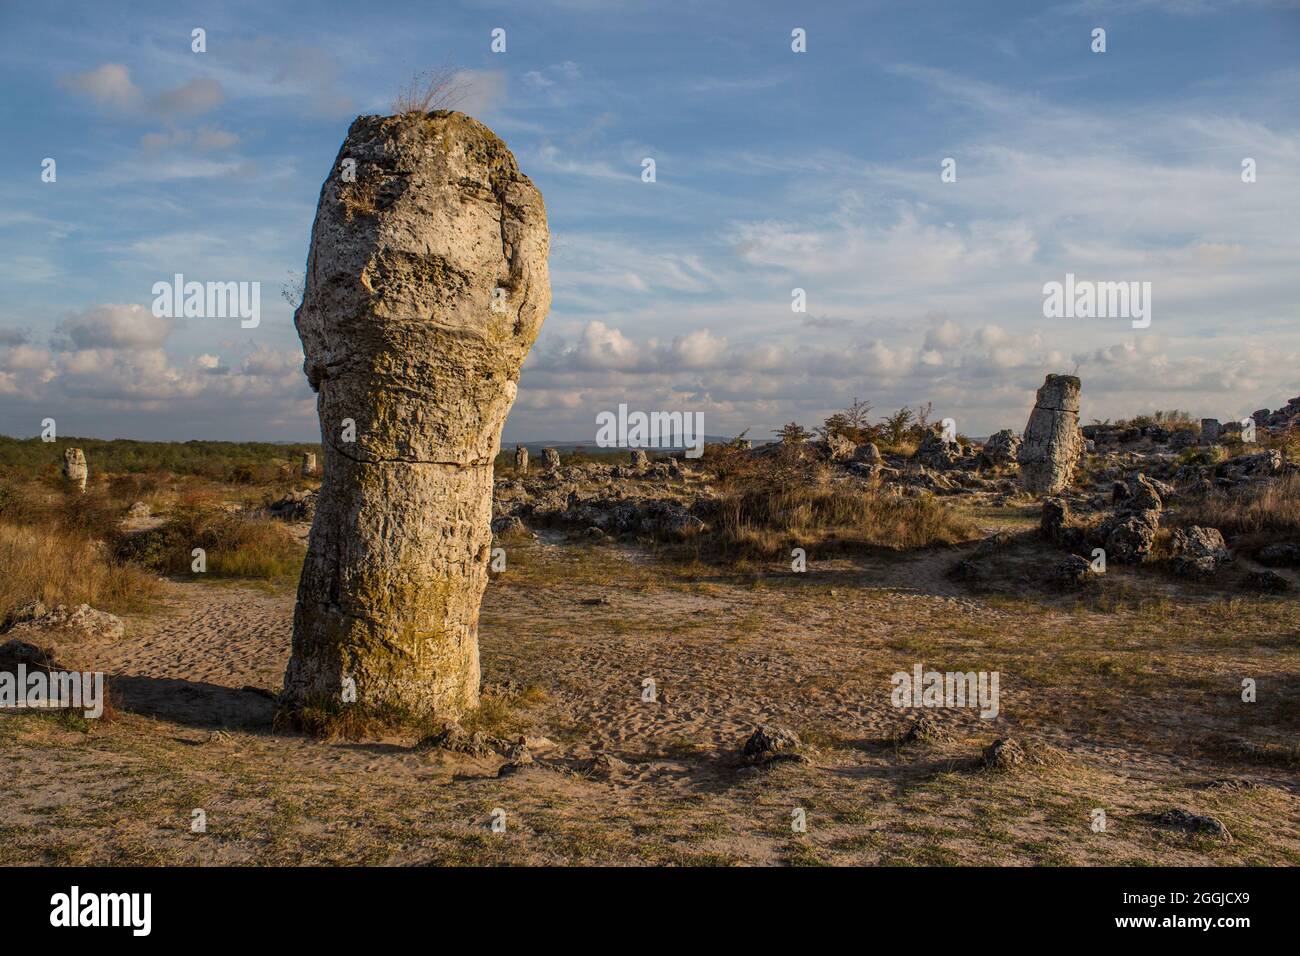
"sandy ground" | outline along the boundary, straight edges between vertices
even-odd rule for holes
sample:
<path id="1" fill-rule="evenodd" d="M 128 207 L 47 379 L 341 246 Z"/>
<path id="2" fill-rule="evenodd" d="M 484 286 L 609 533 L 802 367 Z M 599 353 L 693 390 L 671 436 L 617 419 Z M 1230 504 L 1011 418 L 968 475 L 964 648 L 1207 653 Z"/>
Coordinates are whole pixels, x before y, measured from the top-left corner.
<path id="1" fill-rule="evenodd" d="M 532 738 L 537 764 L 499 779 L 503 757 L 472 758 L 416 747 L 414 738 L 325 742 L 272 731 L 273 700 L 289 651 L 293 594 L 213 582 L 171 582 L 162 609 L 130 620 L 122 642 L 94 650 L 96 664 L 112 675 L 117 717 L 82 727 L 49 715 L 0 716 L 0 863 L 760 864 L 1300 864 L 1300 820 L 1295 757 L 1300 656 L 1295 599 L 1253 599 L 1249 608 L 1209 594 L 1151 608 L 1096 608 L 1041 596 L 975 596 L 945 577 L 958 552 L 811 563 L 808 573 L 753 573 L 666 564 L 635 548 L 562 546 L 545 540 L 509 547 L 509 568 L 488 586 L 480 633 L 490 730 Z M 892 707 L 890 675 L 919 663 L 940 670 L 999 670 L 1001 715 L 988 722 L 969 709 L 932 711 L 952 740 L 899 747 L 895 739 L 915 715 Z M 737 755 L 744 738 L 761 721 L 792 728 L 805 738 L 809 761 L 750 768 Z M 976 766 L 983 746 L 1008 734 L 1046 756 L 1047 764 L 996 774 Z M 1217 817 L 1233 835 L 1230 840 L 1160 826 L 1147 815 L 1173 806 Z M 586 761 L 599 750 L 617 759 L 612 774 L 591 773 Z M 1258 677 L 1259 702 L 1240 702 L 1241 676 Z M 192 832 L 195 809 L 206 815 L 206 831 Z M 645 679 L 655 681 L 656 700 L 642 700 Z"/>

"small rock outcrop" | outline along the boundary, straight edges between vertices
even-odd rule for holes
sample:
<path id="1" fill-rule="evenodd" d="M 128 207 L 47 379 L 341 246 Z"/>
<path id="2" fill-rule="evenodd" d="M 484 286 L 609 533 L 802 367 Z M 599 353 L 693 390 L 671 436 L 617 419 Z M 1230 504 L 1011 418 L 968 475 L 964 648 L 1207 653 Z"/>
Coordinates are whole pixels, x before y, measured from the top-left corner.
<path id="1" fill-rule="evenodd" d="M 517 445 L 515 451 L 514 462 L 514 466 L 516 474 L 522 476 L 528 474 L 529 456 L 527 448 L 523 445 Z"/>
<path id="2" fill-rule="evenodd" d="M 110 613 L 82 604 L 72 607 L 62 604 L 49 609 L 42 602 L 31 602 L 9 614 L 4 632 L 5 638 L 43 643 L 44 639 L 62 639 L 77 643 L 98 643 L 119 641 L 124 635 L 124 625 L 121 619 Z"/>
<path id="3" fill-rule="evenodd" d="M 1190 833 L 1207 835 L 1228 842 L 1232 842 L 1231 834 L 1223 823 L 1217 818 L 1211 815 L 1197 814 L 1183 808 L 1171 808 L 1148 816 L 1157 825 Z"/>
<path id="4" fill-rule="evenodd" d="M 982 753 L 981 761 L 984 767 L 991 770 L 1002 772 L 1010 772 L 1025 764 L 1027 759 L 1025 752 L 1018 742 L 1012 738 L 1000 738 L 988 746 Z"/>
<path id="5" fill-rule="evenodd" d="M 558 450 L 552 447 L 543 448 L 543 463 L 547 473 L 552 474 L 559 470 L 561 466 L 561 459 Z"/>
<path id="6" fill-rule="evenodd" d="M 1021 438 L 1009 429 L 1003 429 L 990 436 L 981 449 L 981 460 L 986 464 L 996 466 L 1012 464 L 1016 461 L 1022 442 Z"/>
<path id="7" fill-rule="evenodd" d="M 855 461 L 868 465 L 879 465 L 883 463 L 883 456 L 876 444 L 872 442 L 868 442 L 861 445 L 857 446 L 853 456 Z"/>
<path id="8" fill-rule="evenodd" d="M 793 731 L 770 725 L 759 725 L 742 746 L 742 754 L 752 764 L 763 764 L 778 760 L 799 759 L 800 739 Z"/>
<path id="9" fill-rule="evenodd" d="M 300 471 L 300 474 L 304 477 L 310 477 L 316 475 L 317 463 L 317 458 L 315 454 L 309 452 L 303 454 Z"/>
<path id="10" fill-rule="evenodd" d="M 630 454 L 630 467 L 634 472 L 639 473 L 646 471 L 650 465 L 648 454 L 644 449 L 633 449 Z"/>
<path id="11" fill-rule="evenodd" d="M 477 628 L 490 555 L 493 473 L 503 423 L 515 399 L 520 367 L 539 331 L 551 301 L 547 264 L 549 238 L 543 201 L 504 143 L 485 126 L 458 112 L 359 117 L 352 124 L 321 195 L 312 232 L 305 292 L 294 319 L 306 356 L 303 370 L 317 395 L 325 466 L 294 614 L 292 650 L 280 702 L 289 713 L 315 701 L 338 702 L 342 688 L 355 686 L 356 706 L 454 720 L 478 702 L 480 674 Z M 355 424 L 355 442 L 341 443 L 345 418 Z"/>
<path id="12" fill-rule="evenodd" d="M 62 472 L 65 479 L 81 493 L 85 493 L 87 484 L 88 470 L 86 459 L 82 449 L 69 447 L 64 452 L 64 460 Z"/>
<path id="13" fill-rule="evenodd" d="M 1182 575 L 1192 577 L 1210 577 L 1224 563 L 1231 561 L 1231 555 L 1219 530 L 1215 528 L 1192 526 L 1174 530 L 1171 541 L 1174 571 Z"/>
<path id="14" fill-rule="evenodd" d="M 926 431 L 912 459 L 925 466 L 941 470 L 950 468 L 962 458 L 963 454 L 961 444 L 944 439 L 938 426 Z"/>
<path id="15" fill-rule="evenodd" d="M 1047 375 L 1043 386 L 1038 390 L 1035 406 L 1030 415 L 1017 456 L 1020 467 L 1020 482 L 1023 489 L 1031 493 L 1057 494 L 1069 484 L 1082 449 L 1082 439 L 1078 427 L 1081 381 L 1074 375 Z"/>
<path id="16" fill-rule="evenodd" d="M 852 460 L 858 447 L 851 439 L 837 432 L 833 432 L 825 438 L 825 450 L 830 461 L 841 462 Z"/>

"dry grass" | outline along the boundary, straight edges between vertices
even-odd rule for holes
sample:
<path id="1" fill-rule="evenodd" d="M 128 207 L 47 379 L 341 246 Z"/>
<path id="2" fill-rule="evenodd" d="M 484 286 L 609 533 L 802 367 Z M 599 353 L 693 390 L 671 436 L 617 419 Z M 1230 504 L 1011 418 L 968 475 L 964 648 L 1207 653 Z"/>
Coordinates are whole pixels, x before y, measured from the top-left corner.
<path id="1" fill-rule="evenodd" d="M 811 485 L 798 484 L 745 490 L 724 496 L 714 523 L 715 543 L 724 551 L 736 557 L 772 558 L 797 546 L 836 553 L 869 547 L 903 550 L 954 544 L 982 536 L 972 523 L 931 498 L 901 498 L 885 494 L 877 488 L 853 484 L 828 482 Z"/>
<path id="2" fill-rule="evenodd" d="M 451 110 L 457 108 L 467 93 L 466 84 L 457 79 L 462 73 L 455 68 L 441 68 L 416 74 L 406 86 L 401 89 L 391 104 L 392 113 L 399 115 L 414 112 L 426 113 L 438 110 Z"/>
<path id="3" fill-rule="evenodd" d="M 161 527 L 122 540 L 119 550 L 124 556 L 163 573 L 189 574 L 192 569 L 193 549 L 202 548 L 206 554 L 206 573 L 214 576 L 285 581 L 296 578 L 300 571 L 304 550 L 281 524 L 270 519 L 252 517 L 211 507 L 198 500 L 186 500 L 178 505 Z"/>
<path id="4" fill-rule="evenodd" d="M 158 592 L 160 585 L 156 577 L 138 566 L 115 559 L 103 545 L 76 531 L 0 523 L 0 617 L 29 600 L 39 599 L 49 605 L 60 603 L 75 604 L 86 603 L 101 609 L 117 612 L 143 609 Z"/>
<path id="5" fill-rule="evenodd" d="M 1229 495 L 1217 491 L 1181 505 L 1177 512 L 1177 520 L 1184 525 L 1196 525 L 1219 528 L 1225 535 L 1239 535 L 1276 537 L 1300 535 L 1300 476 L 1288 475 L 1274 481 L 1260 483 Z"/>
<path id="6" fill-rule="evenodd" d="M 877 548 L 901 550 L 947 545 L 982 537 L 978 528 L 958 511 L 928 497 L 905 498 L 886 493 L 879 486 L 855 480 L 836 480 L 831 469 L 800 446 L 784 446 L 762 458 L 734 446 L 709 446 L 704 461 L 719 483 L 720 497 L 712 522 L 712 536 L 700 546 L 701 552 L 731 560 L 749 558 L 766 559 L 789 554 L 791 547 L 817 548 L 821 553 Z"/>

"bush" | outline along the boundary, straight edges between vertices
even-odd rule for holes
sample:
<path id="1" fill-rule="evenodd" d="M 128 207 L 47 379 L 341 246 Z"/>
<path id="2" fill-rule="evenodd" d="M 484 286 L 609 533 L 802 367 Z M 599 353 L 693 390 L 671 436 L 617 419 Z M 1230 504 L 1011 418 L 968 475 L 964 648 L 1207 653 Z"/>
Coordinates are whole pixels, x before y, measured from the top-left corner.
<path id="1" fill-rule="evenodd" d="M 1195 525 L 1218 528 L 1226 537 L 1239 535 L 1294 538 L 1300 534 L 1300 475 L 1287 475 L 1275 480 L 1260 482 L 1229 494 L 1219 491 L 1213 491 L 1180 507 L 1177 514 L 1178 522 L 1186 526 Z"/>
<path id="2" fill-rule="evenodd" d="M 106 547 L 82 533 L 53 527 L 20 526 L 0 520 L 0 617 L 30 600 L 42 600 L 48 605 L 60 603 L 73 604 L 87 603 L 97 608 L 114 612 L 140 610 L 159 592 L 160 584 L 156 576 L 133 564 L 119 559 Z"/>
<path id="3" fill-rule="evenodd" d="M 305 551 L 280 523 L 264 518 L 255 518 L 208 507 L 191 499 L 178 504 L 167 521 L 155 529 L 121 539 L 120 556 L 140 563 L 161 573 L 192 574 L 193 549 L 202 548 L 206 553 L 206 573 L 220 577 L 236 577 L 268 580 L 294 578 L 299 574 Z"/>
<path id="4" fill-rule="evenodd" d="M 980 537 L 982 533 L 967 520 L 931 497 L 902 498 L 858 481 L 833 480 L 832 471 L 822 463 L 782 447 L 778 452 L 760 456 L 731 446 L 710 445 L 702 461 L 717 475 L 720 494 L 712 519 L 712 535 L 702 546 L 728 558 L 744 557 L 769 558 L 788 555 L 791 548 L 799 546 L 838 551 L 875 547 L 906 549 L 952 544 Z"/>

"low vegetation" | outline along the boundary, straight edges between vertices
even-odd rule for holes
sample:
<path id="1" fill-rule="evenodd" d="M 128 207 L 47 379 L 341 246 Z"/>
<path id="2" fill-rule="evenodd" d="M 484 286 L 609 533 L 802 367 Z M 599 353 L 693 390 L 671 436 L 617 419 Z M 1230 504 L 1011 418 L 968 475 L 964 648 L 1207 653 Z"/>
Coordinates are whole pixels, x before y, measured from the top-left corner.
<path id="1" fill-rule="evenodd" d="M 765 458 L 758 458 L 736 445 L 709 447 L 704 460 L 716 476 L 720 495 L 707 548 L 731 558 L 771 558 L 788 554 L 792 547 L 816 548 L 822 552 L 842 552 L 869 547 L 902 550 L 954 544 L 982 536 L 975 525 L 956 511 L 931 497 L 900 497 L 877 485 L 835 480 L 825 464 L 810 457 L 798 443 L 784 443 Z"/>
<path id="2" fill-rule="evenodd" d="M 145 610 L 163 587 L 158 575 L 191 574 L 194 547 L 206 551 L 206 573 L 214 577 L 248 579 L 283 584 L 296 580 L 304 550 L 282 523 L 258 515 L 258 508 L 296 484 L 298 457 L 315 446 L 208 442 L 162 443 L 76 439 L 74 447 L 86 448 L 92 471 L 86 494 L 74 493 L 59 475 L 63 443 L 0 438 L 0 618 L 26 602 L 86 604 L 111 612 Z M 138 502 L 161 517 L 134 527 L 127 523 L 129 509 Z"/>

